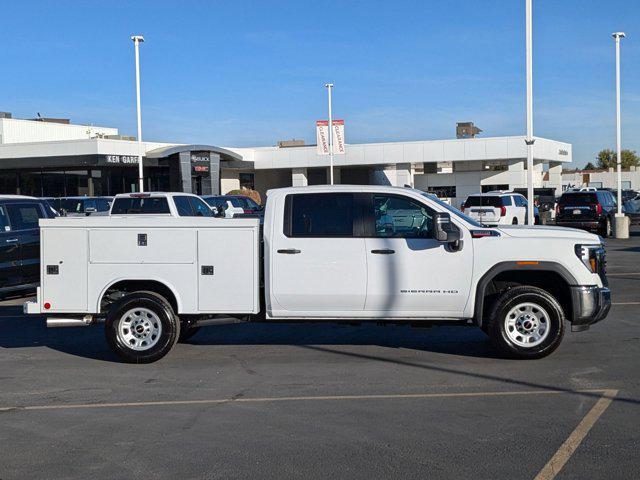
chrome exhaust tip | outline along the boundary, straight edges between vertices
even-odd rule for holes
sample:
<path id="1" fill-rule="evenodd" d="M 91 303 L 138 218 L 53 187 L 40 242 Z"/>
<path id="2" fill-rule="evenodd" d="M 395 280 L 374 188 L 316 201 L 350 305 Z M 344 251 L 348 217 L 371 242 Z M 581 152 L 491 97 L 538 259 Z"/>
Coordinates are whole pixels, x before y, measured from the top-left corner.
<path id="1" fill-rule="evenodd" d="M 92 315 L 86 315 L 80 318 L 51 317 L 46 319 L 46 326 L 49 328 L 74 327 L 79 327 L 88 326 L 94 323 L 94 319 Z"/>

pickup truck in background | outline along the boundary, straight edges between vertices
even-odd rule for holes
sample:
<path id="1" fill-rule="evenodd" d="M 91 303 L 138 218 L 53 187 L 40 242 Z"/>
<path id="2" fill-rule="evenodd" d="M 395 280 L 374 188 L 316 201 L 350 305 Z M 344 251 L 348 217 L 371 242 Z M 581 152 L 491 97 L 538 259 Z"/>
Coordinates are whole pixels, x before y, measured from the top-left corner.
<path id="1" fill-rule="evenodd" d="M 227 321 L 231 316 L 239 321 L 342 322 L 387 322 L 391 323 L 465 325 L 480 327 L 502 353 L 515 358 L 541 358 L 556 350 L 562 339 L 567 321 L 576 332 L 606 317 L 611 303 L 605 271 L 605 252 L 599 236 L 577 230 L 553 227 L 501 226 L 489 229 L 431 195 L 409 188 L 340 185 L 285 188 L 269 191 L 262 236 L 258 218 L 225 219 L 172 215 L 116 215 L 117 196 L 110 216 L 41 220 L 42 244 L 41 284 L 36 301 L 25 303 L 25 313 L 46 315 L 48 326 L 90 325 L 104 322 L 107 342 L 124 361 L 136 363 L 154 362 L 167 354 L 180 337 L 184 338 L 201 326 Z M 164 194 L 174 199 L 185 194 Z"/>

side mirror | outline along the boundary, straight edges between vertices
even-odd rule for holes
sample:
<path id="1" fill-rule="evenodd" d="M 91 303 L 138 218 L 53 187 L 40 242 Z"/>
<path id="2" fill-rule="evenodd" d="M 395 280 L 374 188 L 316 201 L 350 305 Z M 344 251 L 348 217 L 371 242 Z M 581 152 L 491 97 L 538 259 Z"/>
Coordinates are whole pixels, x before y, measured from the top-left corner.
<path id="1" fill-rule="evenodd" d="M 450 214 L 445 212 L 435 212 L 433 217 L 434 227 L 434 237 L 438 242 L 445 243 L 452 243 L 460 241 L 460 231 L 451 221 Z"/>

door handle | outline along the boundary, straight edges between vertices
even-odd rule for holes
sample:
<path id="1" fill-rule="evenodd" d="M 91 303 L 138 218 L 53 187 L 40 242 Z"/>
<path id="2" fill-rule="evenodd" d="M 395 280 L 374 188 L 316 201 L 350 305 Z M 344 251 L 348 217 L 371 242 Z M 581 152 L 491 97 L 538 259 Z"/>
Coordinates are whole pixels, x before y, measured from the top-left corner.
<path id="1" fill-rule="evenodd" d="M 18 242 L 18 238 L 9 238 L 11 239 L 6 239 L 6 243 L 11 243 Z"/>
<path id="2" fill-rule="evenodd" d="M 375 249 L 370 251 L 372 252 L 370 253 L 377 254 L 386 254 L 384 255 L 394 254 L 395 252 L 395 250 L 389 249 Z"/>
<path id="3" fill-rule="evenodd" d="M 297 254 L 301 253 L 301 251 L 297 249 L 281 249 L 277 250 L 277 253 L 284 254 Z"/>

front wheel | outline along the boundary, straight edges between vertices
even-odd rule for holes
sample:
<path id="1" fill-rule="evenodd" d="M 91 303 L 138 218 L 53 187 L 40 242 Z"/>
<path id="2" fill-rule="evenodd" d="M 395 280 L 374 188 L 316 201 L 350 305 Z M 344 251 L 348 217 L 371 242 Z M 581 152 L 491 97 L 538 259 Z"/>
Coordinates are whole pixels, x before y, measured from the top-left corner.
<path id="1" fill-rule="evenodd" d="M 135 292 L 125 296 L 112 306 L 106 318 L 105 333 L 107 342 L 113 351 L 123 360 L 129 363 L 152 363 L 164 357 L 176 343 L 180 333 L 180 323 L 171 306 L 163 297 L 152 292 Z"/>
<path id="2" fill-rule="evenodd" d="M 507 290 L 499 297 L 494 306 L 487 329 L 493 345 L 501 352 L 509 357 L 523 359 L 535 359 L 545 357 L 554 351 L 561 343 L 564 332 L 564 314 L 562 308 L 556 299 L 546 291 L 532 286 L 521 286 Z"/>

